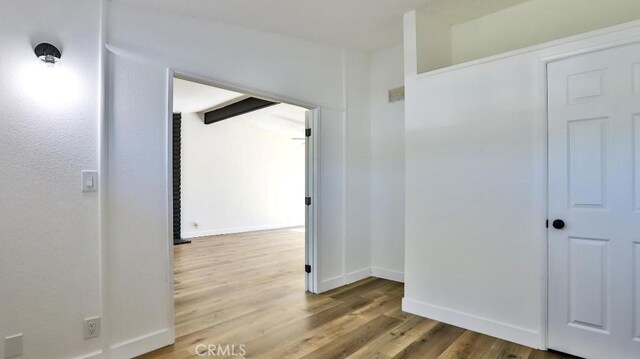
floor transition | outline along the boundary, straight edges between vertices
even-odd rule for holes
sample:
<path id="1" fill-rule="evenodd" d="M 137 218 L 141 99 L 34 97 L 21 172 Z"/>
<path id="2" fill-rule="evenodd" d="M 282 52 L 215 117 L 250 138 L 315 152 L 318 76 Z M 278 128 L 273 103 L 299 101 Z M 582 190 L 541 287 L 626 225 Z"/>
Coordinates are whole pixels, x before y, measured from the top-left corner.
<path id="1" fill-rule="evenodd" d="M 258 358 L 421 358 L 475 358 L 546 359 L 571 358 L 562 354 L 539 351 L 453 326 L 401 312 L 402 284 L 381 279 L 371 278 L 319 295 L 304 293 L 304 232 L 300 229 L 276 230 L 199 238 L 188 244 L 175 247 L 175 287 L 176 343 L 143 356 L 141 358 L 196 358 L 219 357 L 235 357 Z M 217 355 L 201 356 L 195 354 L 212 348 Z"/>

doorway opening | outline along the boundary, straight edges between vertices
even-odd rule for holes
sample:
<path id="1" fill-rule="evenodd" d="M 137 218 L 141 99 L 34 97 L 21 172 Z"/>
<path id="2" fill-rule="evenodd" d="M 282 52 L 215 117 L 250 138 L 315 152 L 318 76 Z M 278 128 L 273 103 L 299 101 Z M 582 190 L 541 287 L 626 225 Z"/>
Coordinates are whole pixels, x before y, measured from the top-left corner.
<path id="1" fill-rule="evenodd" d="M 315 291 L 315 241 L 316 145 L 314 129 L 319 110 L 262 95 L 258 95 L 186 76 L 174 76 L 172 80 L 172 99 L 171 168 L 173 180 L 174 300 L 176 336 L 187 335 L 194 331 L 210 328 L 245 306 L 255 308 L 255 301 L 258 296 L 267 302 L 278 297 Z"/>

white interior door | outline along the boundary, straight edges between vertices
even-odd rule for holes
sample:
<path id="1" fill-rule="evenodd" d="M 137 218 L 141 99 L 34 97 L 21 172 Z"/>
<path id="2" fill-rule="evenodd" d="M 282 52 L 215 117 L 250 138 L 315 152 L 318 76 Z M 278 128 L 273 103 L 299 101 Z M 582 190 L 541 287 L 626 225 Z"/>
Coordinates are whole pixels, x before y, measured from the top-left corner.
<path id="1" fill-rule="evenodd" d="M 305 269 L 306 273 L 305 280 L 305 286 L 307 291 L 317 293 L 317 270 L 316 266 L 317 260 L 317 254 L 315 241 L 316 237 L 316 201 L 317 197 L 316 186 L 317 141 L 316 126 L 318 115 L 318 109 L 314 109 L 306 112 L 306 127 L 305 140 L 306 162 L 305 204 Z"/>
<path id="2" fill-rule="evenodd" d="M 640 359 L 640 45 L 633 45 L 588 54 L 548 64 L 549 150 L 549 331 L 548 343 L 550 348 L 588 358 Z"/>

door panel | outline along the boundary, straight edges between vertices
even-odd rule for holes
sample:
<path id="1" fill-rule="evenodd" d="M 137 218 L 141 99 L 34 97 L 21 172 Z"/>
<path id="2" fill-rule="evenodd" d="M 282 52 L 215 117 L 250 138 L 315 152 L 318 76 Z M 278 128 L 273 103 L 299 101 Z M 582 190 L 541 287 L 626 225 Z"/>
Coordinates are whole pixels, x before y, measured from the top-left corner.
<path id="1" fill-rule="evenodd" d="M 549 228 L 549 348 L 588 358 L 612 358 L 623 359 L 640 358 L 640 315 L 638 311 L 640 296 L 640 183 L 640 45 L 633 45 L 588 54 L 548 64 L 549 168 L 549 220 L 562 219 L 565 223 L 564 228 Z"/>
<path id="2" fill-rule="evenodd" d="M 640 95 L 640 63 L 634 63 L 633 66 L 633 83 L 634 95 Z"/>
<path id="3" fill-rule="evenodd" d="M 606 167 L 606 118 L 569 121 L 569 191 L 570 207 L 604 207 L 605 187 L 604 171 Z"/>
<path id="4" fill-rule="evenodd" d="M 607 259 L 607 240 L 590 238 L 580 238 L 570 237 L 569 262 L 569 269 L 570 275 L 569 279 L 570 293 L 569 306 L 570 324 L 574 326 L 607 331 L 608 294 L 607 277 L 608 266 Z"/>

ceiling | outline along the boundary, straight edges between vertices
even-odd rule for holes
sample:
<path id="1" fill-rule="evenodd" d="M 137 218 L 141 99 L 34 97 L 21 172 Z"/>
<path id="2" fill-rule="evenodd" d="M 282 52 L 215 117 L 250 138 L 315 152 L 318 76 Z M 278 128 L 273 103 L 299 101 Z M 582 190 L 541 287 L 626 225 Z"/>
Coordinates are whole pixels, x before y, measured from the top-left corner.
<path id="1" fill-rule="evenodd" d="M 173 108 L 174 112 L 187 113 L 191 112 L 200 113 L 232 103 L 249 96 L 240 93 L 175 78 L 174 83 L 174 103 Z M 306 108 L 282 103 L 272 106 L 235 117 L 224 121 L 239 121 L 292 138 L 304 138 Z M 205 126 L 215 126 L 215 123 Z"/>
<path id="2" fill-rule="evenodd" d="M 283 34 L 333 45 L 371 51 L 402 43 L 402 20 L 403 14 L 414 9 L 423 8 L 448 23 L 453 24 L 459 23 L 491 13 L 526 1 L 528 0 L 112 0 L 117 2 L 128 3 L 150 9 L 206 20 L 214 20 L 265 31 Z"/>

